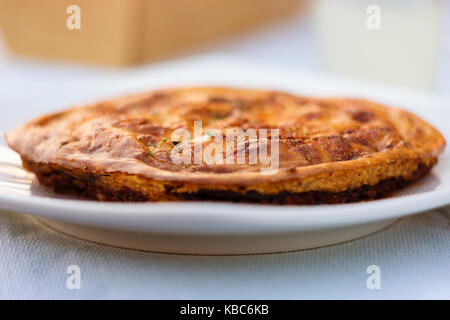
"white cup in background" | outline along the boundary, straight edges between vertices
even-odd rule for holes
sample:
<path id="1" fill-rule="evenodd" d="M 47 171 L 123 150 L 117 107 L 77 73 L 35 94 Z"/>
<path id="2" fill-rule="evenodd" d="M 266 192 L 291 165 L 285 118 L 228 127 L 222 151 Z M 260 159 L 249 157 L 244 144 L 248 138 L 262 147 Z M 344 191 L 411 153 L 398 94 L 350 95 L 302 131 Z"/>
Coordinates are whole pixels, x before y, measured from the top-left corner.
<path id="1" fill-rule="evenodd" d="M 313 13 L 316 38 L 323 65 L 329 71 L 365 77 L 379 81 L 429 89 L 434 87 L 436 80 L 443 39 L 444 11 L 447 1 L 417 0 L 314 0 L 313 4 Z"/>

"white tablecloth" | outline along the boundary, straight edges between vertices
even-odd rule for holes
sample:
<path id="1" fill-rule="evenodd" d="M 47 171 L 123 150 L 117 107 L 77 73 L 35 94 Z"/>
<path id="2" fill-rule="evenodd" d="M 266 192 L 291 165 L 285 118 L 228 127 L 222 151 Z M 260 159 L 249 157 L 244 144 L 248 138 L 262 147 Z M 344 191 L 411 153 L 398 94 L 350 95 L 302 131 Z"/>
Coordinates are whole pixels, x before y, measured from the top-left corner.
<path id="1" fill-rule="evenodd" d="M 134 298 L 163 299 L 338 299 L 354 298 L 358 299 L 423 298 L 450 299 L 450 208 L 448 207 L 403 219 L 382 231 L 367 237 L 347 243 L 311 250 L 281 254 L 225 257 L 187 256 L 156 254 L 108 247 L 79 240 L 61 234 L 42 226 L 26 216 L 4 212 L 0 212 L 0 298 L 65 299 L 93 298 L 98 299 Z M 381 290 L 369 290 L 365 282 L 369 276 L 365 271 L 369 265 L 378 265 L 381 271 Z M 70 290 L 66 287 L 67 269 L 71 265 L 78 265 L 81 271 L 81 290 Z"/>

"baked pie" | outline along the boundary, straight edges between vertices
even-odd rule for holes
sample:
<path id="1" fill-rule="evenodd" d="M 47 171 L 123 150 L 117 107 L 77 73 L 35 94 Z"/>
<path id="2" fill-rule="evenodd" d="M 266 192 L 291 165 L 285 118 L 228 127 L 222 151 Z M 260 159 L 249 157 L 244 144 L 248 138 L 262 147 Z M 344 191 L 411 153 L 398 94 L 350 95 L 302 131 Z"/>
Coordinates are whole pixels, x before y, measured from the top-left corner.
<path id="1" fill-rule="evenodd" d="M 25 168 L 34 173 L 41 184 L 54 192 L 103 201 L 158 201 L 209 200 L 285 204 L 299 204 L 342 203 L 383 198 L 409 183 L 421 178 L 434 166 L 446 143 L 439 131 L 418 117 L 408 112 L 360 99 L 325 99 L 297 96 L 281 92 L 209 87 L 160 90 L 123 97 L 86 106 L 74 108 L 35 119 L 7 134 L 8 145 L 20 154 Z M 174 132 L 185 132 L 189 138 L 174 139 Z M 242 134 L 228 139 L 230 132 Z M 266 148 L 266 158 L 259 157 Z M 204 156 L 209 152 L 213 159 Z"/>

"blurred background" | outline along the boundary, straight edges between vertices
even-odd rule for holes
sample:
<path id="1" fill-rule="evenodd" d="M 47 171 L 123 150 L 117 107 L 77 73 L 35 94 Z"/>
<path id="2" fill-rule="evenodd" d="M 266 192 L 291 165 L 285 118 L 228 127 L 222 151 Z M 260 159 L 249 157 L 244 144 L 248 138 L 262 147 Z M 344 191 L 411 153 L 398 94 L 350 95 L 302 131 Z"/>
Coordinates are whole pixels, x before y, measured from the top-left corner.
<path id="1" fill-rule="evenodd" d="M 91 101 L 127 93 L 182 83 L 193 84 L 196 79 L 207 84 L 222 84 L 262 86 L 308 94 L 355 95 L 406 108 L 427 119 L 428 113 L 442 116 L 438 128 L 449 138 L 450 126 L 441 106 L 450 107 L 450 0 L 0 0 L 0 146 L 5 144 L 1 134 L 40 114 Z M 284 255 L 257 255 L 246 258 L 145 255 L 139 252 L 99 248 L 36 228 L 33 222 L 5 213 L 0 214 L 1 237 L 0 298 L 158 298 L 292 298 L 355 298 L 360 299 L 449 298 L 448 210 L 430 212 L 402 221 L 390 228 L 371 237 L 337 246 Z M 59 286 L 66 280 L 64 271 L 67 265 L 79 262 L 86 266 L 87 284 L 80 293 Z M 383 267 L 382 291 L 366 289 L 366 267 L 374 263 Z M 101 274 L 90 274 L 90 270 L 102 270 Z"/>
<path id="2" fill-rule="evenodd" d="M 450 10 L 448 0 L 186 0 L 178 1 L 156 0 L 0 0 L 0 90 L 10 90 L 15 87 L 25 88 L 39 84 L 58 85 L 82 81 L 100 76 L 113 77 L 129 71 L 143 70 L 155 64 L 202 54 L 221 54 L 268 64 L 296 72 L 304 71 L 338 75 L 410 88 L 417 90 L 449 94 L 450 90 Z"/>

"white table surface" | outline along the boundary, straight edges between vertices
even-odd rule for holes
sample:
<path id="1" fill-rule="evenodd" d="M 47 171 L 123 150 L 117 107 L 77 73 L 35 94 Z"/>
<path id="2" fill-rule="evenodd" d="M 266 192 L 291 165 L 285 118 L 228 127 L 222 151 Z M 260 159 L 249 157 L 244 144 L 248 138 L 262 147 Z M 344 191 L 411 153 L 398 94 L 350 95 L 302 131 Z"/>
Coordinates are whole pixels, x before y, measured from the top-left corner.
<path id="1" fill-rule="evenodd" d="M 16 213 L 0 211 L 0 298 L 58 299 L 101 298 L 200 299 L 253 299 L 376 298 L 431 298 L 450 299 L 450 206 L 403 219 L 390 227 L 373 235 L 343 244 L 308 251 L 279 254 L 232 257 L 203 257 L 156 254 L 113 248 L 74 239 L 36 224 L 32 218 Z M 122 71 L 17 60 L 11 60 L 0 57 L 0 89 L 1 131 L 8 131 L 24 120 L 42 112 L 106 95 L 95 91 L 95 83 L 123 77 L 144 77 L 153 67 L 134 68 Z M 251 57 L 283 66 L 289 65 L 301 75 L 318 69 L 308 34 L 296 32 L 303 22 L 292 21 L 265 35 L 259 35 L 226 44 L 209 50 L 246 58 Z M 79 265 L 82 275 L 81 290 L 69 290 L 66 286 L 66 268 L 71 265 Z M 368 265 L 378 265 L 381 270 L 381 290 L 369 290 L 366 285 Z M 69 94 L 74 85 L 86 89 L 82 98 Z M 442 101 L 450 104 L 447 96 L 441 96 Z"/>

